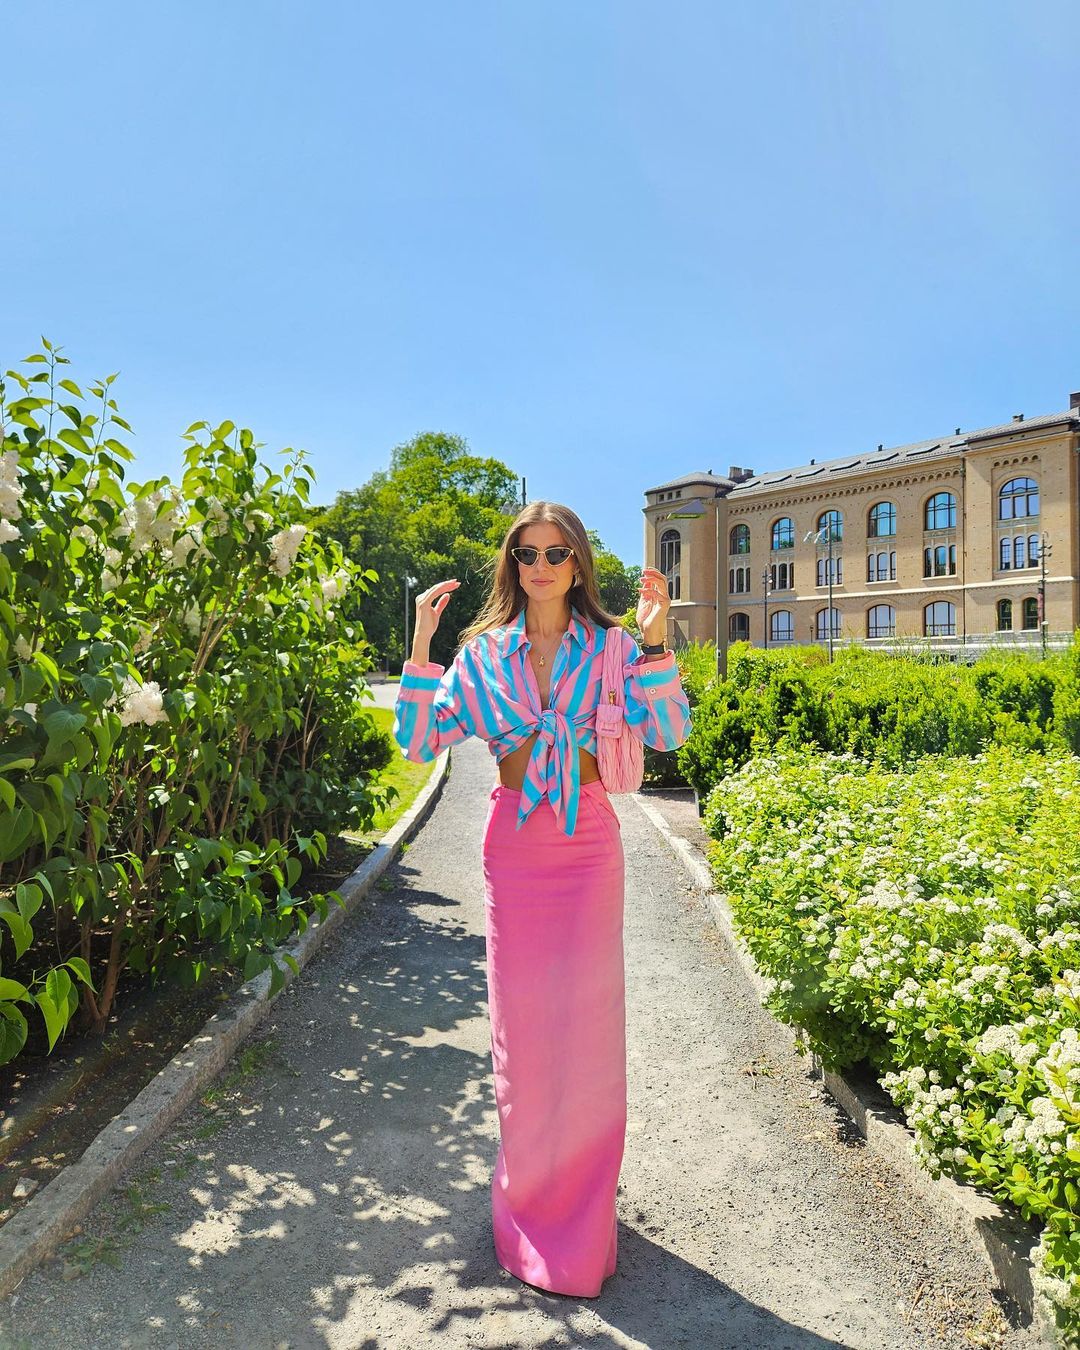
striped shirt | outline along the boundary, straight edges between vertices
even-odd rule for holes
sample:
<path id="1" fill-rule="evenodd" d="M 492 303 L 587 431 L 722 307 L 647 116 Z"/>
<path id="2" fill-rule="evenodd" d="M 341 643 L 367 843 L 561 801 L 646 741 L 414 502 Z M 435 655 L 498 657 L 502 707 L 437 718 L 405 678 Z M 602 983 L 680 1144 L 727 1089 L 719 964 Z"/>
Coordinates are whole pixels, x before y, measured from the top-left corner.
<path id="1" fill-rule="evenodd" d="M 395 708 L 394 737 L 406 758 L 423 763 L 473 734 L 487 741 L 497 762 L 538 734 L 526 768 L 517 820 L 518 829 L 546 795 L 562 830 L 570 836 L 576 827 L 580 782 L 578 747 L 596 755 L 595 715 L 601 692 L 604 632 L 572 606 L 570 623 L 552 662 L 548 709 L 542 708 L 538 685 L 529 660 L 524 607 L 512 623 L 495 627 L 467 641 L 447 672 L 441 664 L 405 662 Z M 625 717 L 631 732 L 652 749 L 665 750 L 680 746 L 690 733 L 690 711 L 673 653 L 648 662 L 632 635 L 620 626 L 606 631 L 623 645 Z"/>

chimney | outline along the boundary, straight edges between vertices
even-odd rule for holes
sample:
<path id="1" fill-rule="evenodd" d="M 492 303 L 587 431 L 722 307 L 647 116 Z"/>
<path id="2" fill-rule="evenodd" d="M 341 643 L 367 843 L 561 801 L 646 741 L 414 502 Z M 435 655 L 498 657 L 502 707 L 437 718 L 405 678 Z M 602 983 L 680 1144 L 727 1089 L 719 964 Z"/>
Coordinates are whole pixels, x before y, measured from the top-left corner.
<path id="1" fill-rule="evenodd" d="M 1012 420 L 1017 423 L 1024 421 L 1024 413 L 1017 413 L 1019 414 L 1014 414 Z"/>
<path id="2" fill-rule="evenodd" d="M 1080 411 L 1080 391 L 1070 393 L 1070 411 Z"/>
<path id="3" fill-rule="evenodd" d="M 753 468 L 731 465 L 727 476 L 735 482 L 740 482 L 755 476 L 755 472 Z"/>

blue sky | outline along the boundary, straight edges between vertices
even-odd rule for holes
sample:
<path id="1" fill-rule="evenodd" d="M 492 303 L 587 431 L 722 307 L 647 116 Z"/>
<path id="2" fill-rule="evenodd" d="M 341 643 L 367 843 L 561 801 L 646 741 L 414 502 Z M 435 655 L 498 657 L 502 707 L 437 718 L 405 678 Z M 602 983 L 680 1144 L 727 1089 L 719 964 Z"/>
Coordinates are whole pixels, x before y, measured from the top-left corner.
<path id="1" fill-rule="evenodd" d="M 1071 3 L 859 0 L 643 4 L 628 0 L 390 4 L 217 0 L 158 4 L 53 0 L 46 6 L 7 1 L 0 111 L 7 171 L 0 234 L 6 265 L 0 307 L 0 361 L 5 367 L 32 350 L 42 332 L 67 349 L 76 379 L 121 370 L 116 397 L 137 431 L 135 479 L 180 471 L 180 433 L 195 418 L 231 419 L 256 431 L 269 464 L 286 444 L 308 449 L 323 502 L 387 465 L 391 447 L 426 429 L 454 432 L 528 477 L 528 493 L 570 503 L 626 561 L 641 561 L 643 489 L 691 470 L 748 465 L 760 471 L 1064 408 L 1080 381 L 1080 310 L 1075 299 L 1080 233 L 1080 53 Z"/>

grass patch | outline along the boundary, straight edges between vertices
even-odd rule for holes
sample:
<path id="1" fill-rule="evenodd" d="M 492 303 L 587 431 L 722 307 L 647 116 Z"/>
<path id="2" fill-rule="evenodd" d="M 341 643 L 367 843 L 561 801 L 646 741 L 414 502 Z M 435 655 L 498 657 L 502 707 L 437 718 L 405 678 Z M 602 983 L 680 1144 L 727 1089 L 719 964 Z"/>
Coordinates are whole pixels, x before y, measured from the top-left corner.
<path id="1" fill-rule="evenodd" d="M 377 814 L 371 828 L 363 838 L 377 838 L 386 832 L 410 807 L 432 772 L 434 762 L 419 764 L 406 760 L 395 747 L 395 758 L 387 769 L 383 771 L 380 781 L 394 786 L 399 794 L 385 809 Z M 366 710 L 372 717 L 379 728 L 391 734 L 395 714 L 392 709 L 372 707 Z"/>

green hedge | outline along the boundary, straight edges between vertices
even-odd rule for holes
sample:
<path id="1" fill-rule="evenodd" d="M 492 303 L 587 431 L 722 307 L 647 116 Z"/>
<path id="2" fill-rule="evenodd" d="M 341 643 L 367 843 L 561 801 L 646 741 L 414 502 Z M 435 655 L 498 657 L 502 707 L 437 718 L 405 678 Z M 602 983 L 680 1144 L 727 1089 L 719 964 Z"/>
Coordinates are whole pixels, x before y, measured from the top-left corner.
<path id="1" fill-rule="evenodd" d="M 690 737 L 678 753 L 678 769 L 703 797 L 725 776 L 757 754 L 784 747 L 813 746 L 830 753 L 852 752 L 896 767 L 925 754 L 973 755 L 992 743 L 1041 750 L 1066 748 L 1080 753 L 1080 637 L 1067 652 L 1040 659 L 1021 653 L 994 653 L 969 666 L 946 665 L 858 648 L 843 649 L 831 665 L 817 648 L 759 651 L 740 643 L 731 649 L 728 677 L 701 690 Z"/>
<path id="2" fill-rule="evenodd" d="M 0 385 L 0 808 L 0 1062 L 12 1059 L 28 1040 L 27 1011 L 41 1015 L 49 1050 L 75 1013 L 98 1032 L 105 1027 L 125 970 L 195 981 L 220 966 L 252 975 L 272 965 L 275 987 L 283 979 L 277 949 L 337 894 L 296 898 L 302 873 L 326 856 L 326 830 L 365 828 L 386 797 L 375 781 L 393 750 L 362 707 L 370 661 L 361 628 L 349 620 L 350 596 L 375 577 L 347 563 L 336 544 L 321 545 L 305 527 L 311 468 L 292 452 L 280 473 L 260 469 L 253 435 L 228 423 L 189 427 L 181 481 L 124 485 L 128 428 L 112 397 L 112 376 L 82 389 L 65 371 L 67 360 L 48 344 Z"/>

